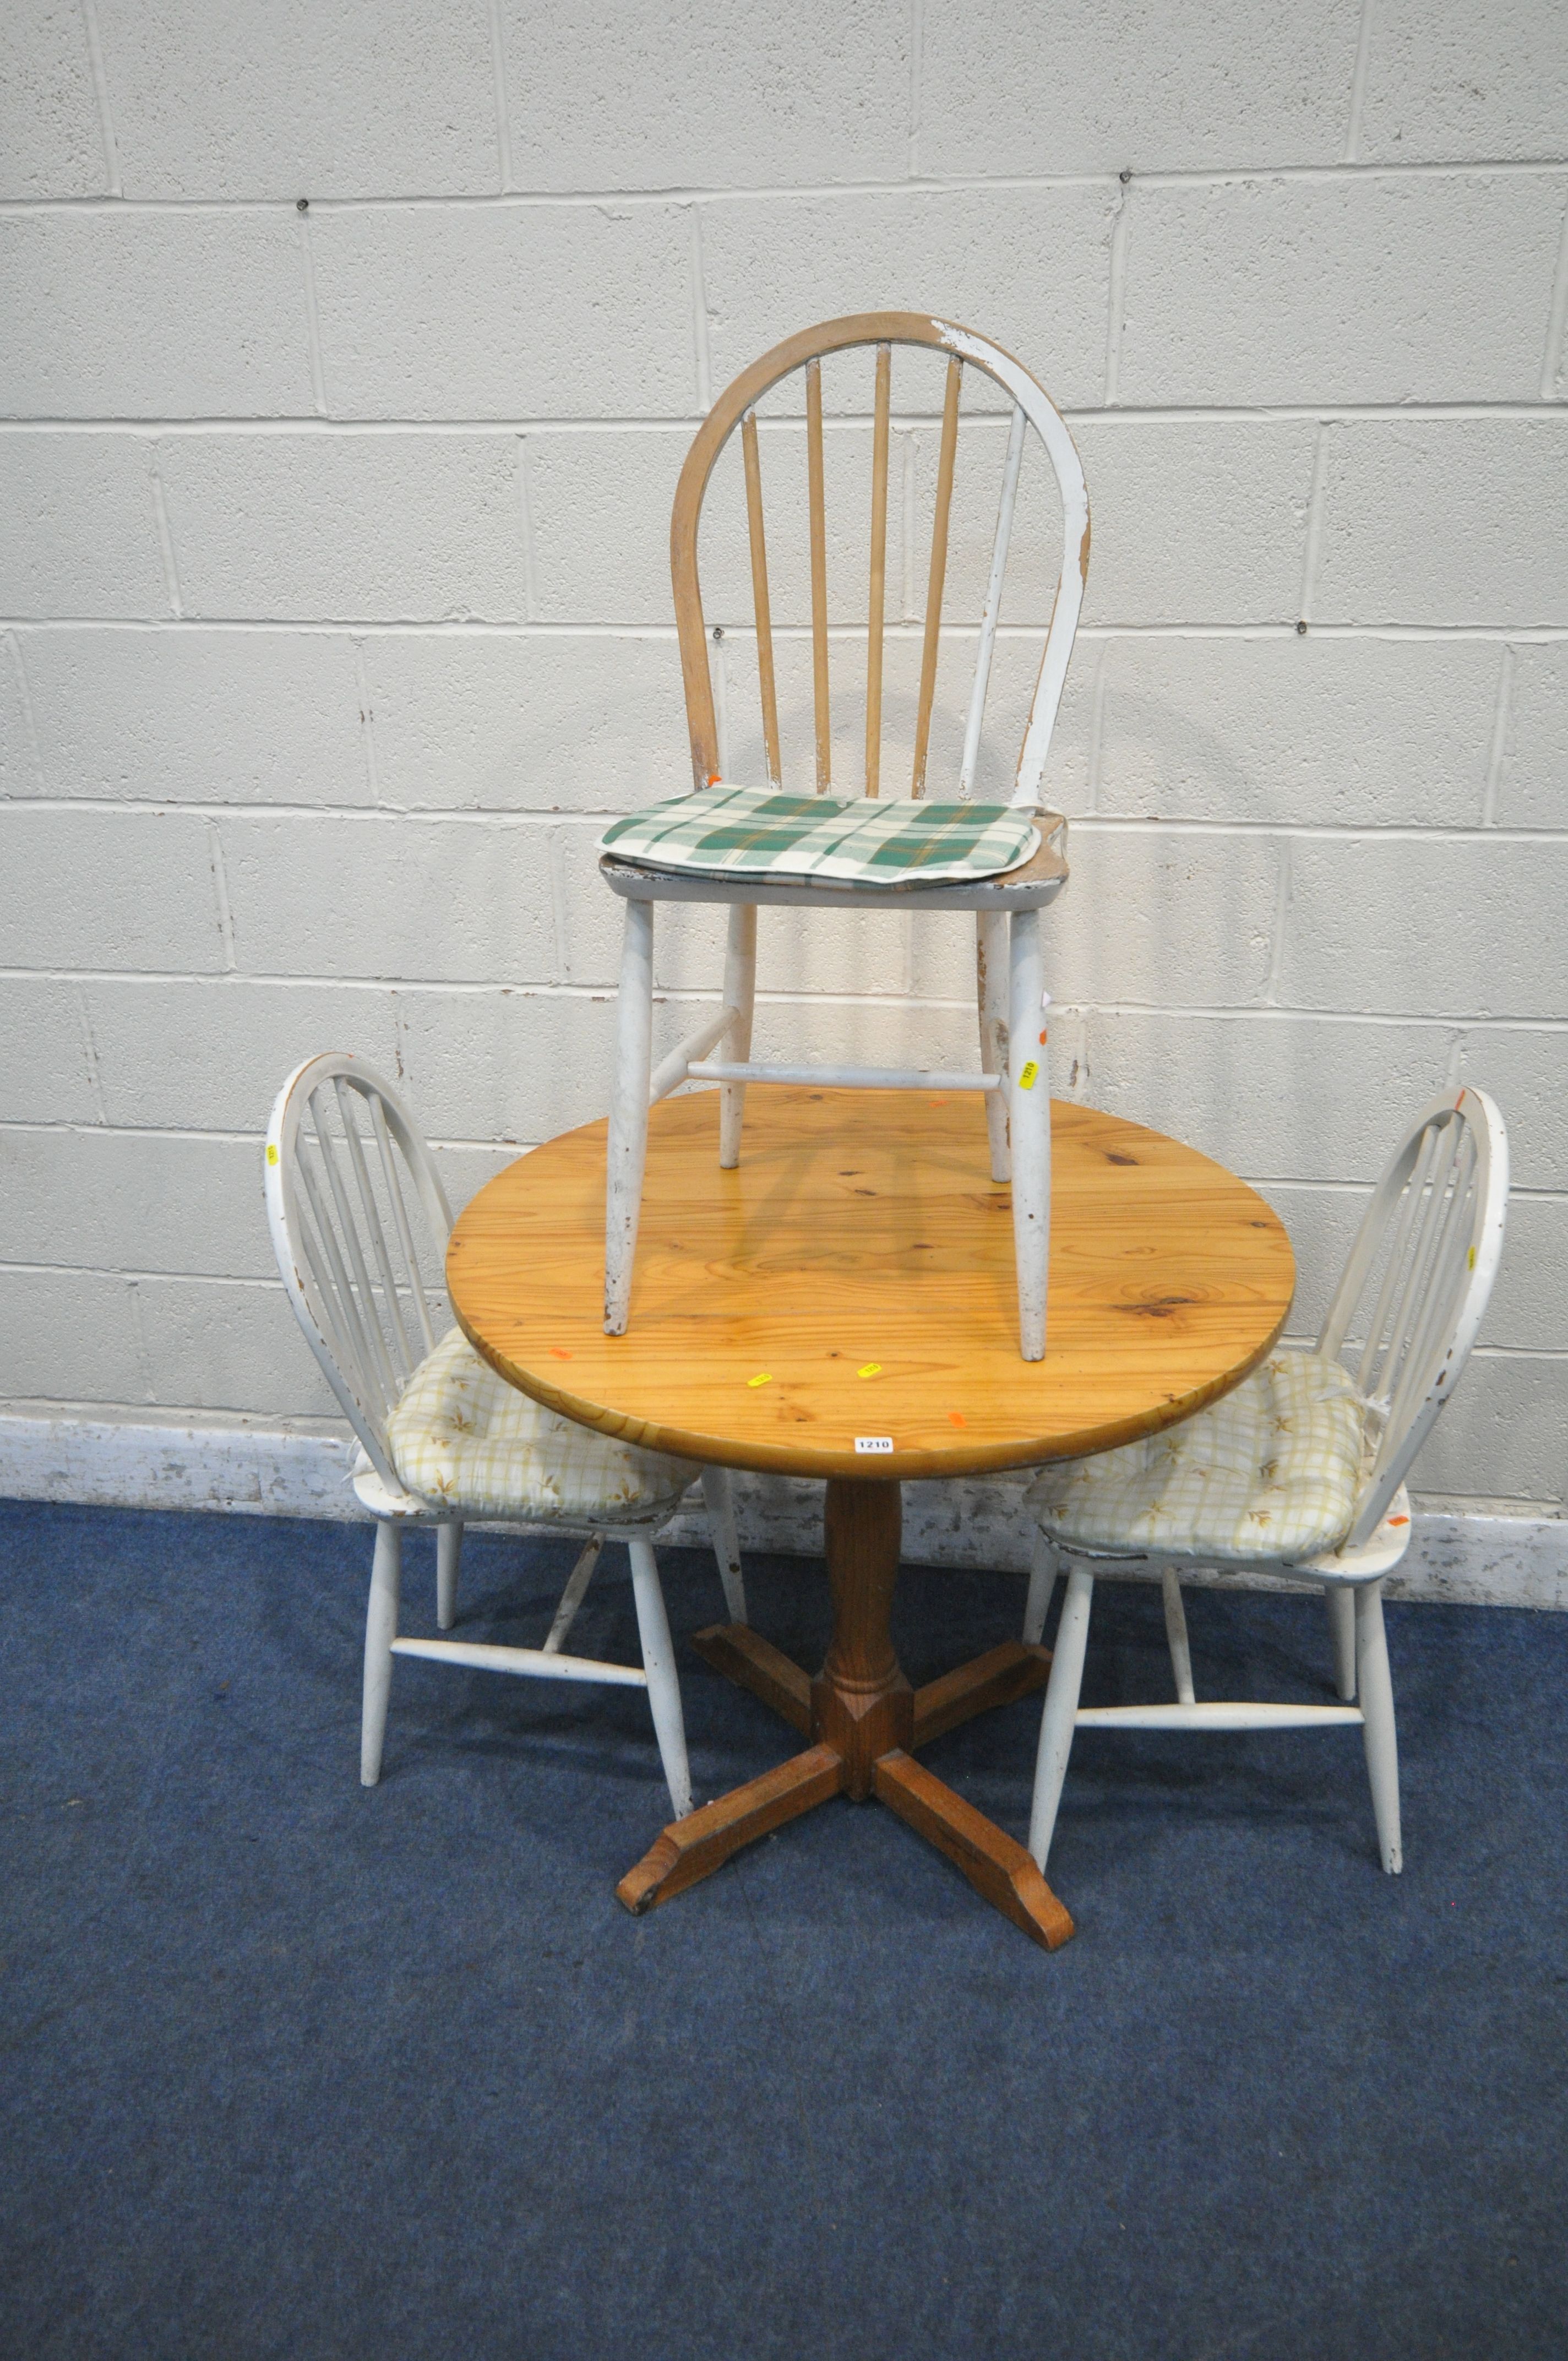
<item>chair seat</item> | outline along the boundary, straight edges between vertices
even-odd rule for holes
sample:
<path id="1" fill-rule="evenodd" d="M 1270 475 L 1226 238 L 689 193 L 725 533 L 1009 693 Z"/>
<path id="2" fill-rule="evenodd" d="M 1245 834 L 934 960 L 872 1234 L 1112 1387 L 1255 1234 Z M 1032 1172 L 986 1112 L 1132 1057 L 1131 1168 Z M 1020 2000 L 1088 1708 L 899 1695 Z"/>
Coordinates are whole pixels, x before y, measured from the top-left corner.
<path id="1" fill-rule="evenodd" d="M 1350 1375 L 1337 1361 L 1294 1352 L 1277 1354 L 1218 1403 L 1171 1428 L 1113 1451 L 1044 1468 L 1025 1498 L 1051 1536 L 1093 1549 L 1189 1555 L 1221 1562 L 1298 1561 L 1333 1547 L 1351 1528 L 1364 1470 L 1365 1410 Z"/>
<path id="2" fill-rule="evenodd" d="M 1040 839 L 1029 811 L 1001 804 L 795 796 L 721 785 L 654 806 L 613 824 L 600 840 L 599 851 L 662 871 L 713 875 L 899 885 L 916 878 L 931 883 L 993 878 L 1029 859 Z"/>
<path id="3" fill-rule="evenodd" d="M 389 1422 L 387 1444 L 403 1485 L 433 1506 L 476 1518 L 631 1521 L 672 1509 L 701 1470 L 696 1463 L 637 1449 L 551 1411 L 507 1382 L 484 1362 L 455 1326 L 411 1375 Z"/>

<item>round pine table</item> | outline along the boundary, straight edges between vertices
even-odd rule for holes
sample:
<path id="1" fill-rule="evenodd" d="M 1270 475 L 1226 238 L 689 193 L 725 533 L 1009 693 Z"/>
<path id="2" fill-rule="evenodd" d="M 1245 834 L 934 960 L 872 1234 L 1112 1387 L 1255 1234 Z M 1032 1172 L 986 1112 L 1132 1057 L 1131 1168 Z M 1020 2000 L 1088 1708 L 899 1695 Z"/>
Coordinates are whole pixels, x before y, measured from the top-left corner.
<path id="1" fill-rule="evenodd" d="M 1008 1188 L 990 1180 L 984 1115 L 977 1097 L 766 1088 L 750 1092 L 740 1169 L 718 1169 L 717 1091 L 669 1099 L 652 1110 L 630 1326 L 620 1337 L 603 1333 L 606 1123 L 585 1125 L 520 1159 L 480 1191 L 454 1226 L 445 1268 L 455 1316 L 477 1350 L 511 1384 L 573 1420 L 649 1448 L 734 1467 L 827 1478 L 826 1551 L 836 1620 L 828 1656 L 815 1679 L 747 1625 L 719 1625 L 693 1636 L 705 1660 L 762 1697 L 808 1742 L 801 1752 L 666 1828 L 616 1890 L 633 1912 L 652 1908 L 708 1874 L 744 1845 L 835 1795 L 875 1796 L 944 1852 L 988 1900 L 1047 1949 L 1068 1939 L 1073 1922 L 1025 1850 L 917 1762 L 919 1747 L 973 1715 L 1043 1686 L 1050 1652 L 1010 1641 L 916 1690 L 900 1670 L 888 1629 L 901 1545 L 901 1479 L 969 1476 L 1104 1450 L 1182 1420 L 1239 1383 L 1277 1341 L 1293 1296 L 1294 1261 L 1282 1224 L 1259 1195 L 1219 1165 L 1166 1136 L 1062 1101 L 1054 1104 L 1051 1252 L 1046 1358 L 1020 1358 Z"/>

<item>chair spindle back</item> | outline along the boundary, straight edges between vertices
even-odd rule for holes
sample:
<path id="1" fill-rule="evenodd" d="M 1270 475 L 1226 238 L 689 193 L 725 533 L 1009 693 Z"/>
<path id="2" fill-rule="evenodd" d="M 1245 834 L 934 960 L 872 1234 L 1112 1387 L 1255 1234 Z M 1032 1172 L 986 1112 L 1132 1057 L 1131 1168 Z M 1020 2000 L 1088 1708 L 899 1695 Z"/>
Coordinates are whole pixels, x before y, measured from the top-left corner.
<path id="1" fill-rule="evenodd" d="M 861 346 L 874 348 L 864 792 L 875 797 L 882 789 L 892 358 L 894 346 L 927 347 L 948 355 L 926 600 L 910 794 L 925 796 L 941 641 L 963 370 L 970 366 L 1011 396 L 1011 415 L 991 563 L 956 792 L 964 800 L 973 792 L 1027 431 L 1038 434 L 1056 478 L 1063 518 L 1062 561 L 1009 801 L 1035 808 L 1081 605 L 1090 546 L 1089 508 L 1081 465 L 1061 415 L 1029 374 L 1003 349 L 965 329 L 917 313 L 859 314 L 808 329 L 781 344 L 740 374 L 718 400 L 694 441 L 680 477 L 672 521 L 672 568 L 696 786 L 714 785 L 720 776 L 718 730 L 697 563 L 698 518 L 715 464 L 736 426 L 740 427 L 764 756 L 770 786 L 783 785 L 773 603 L 769 585 L 757 404 L 773 388 L 797 370 L 804 372 L 816 791 L 829 792 L 832 768 L 822 358 Z"/>
<path id="2" fill-rule="evenodd" d="M 444 1252 L 453 1218 L 433 1157 L 400 1098 L 385 1082 L 352 1056 L 329 1052 L 306 1061 L 286 1079 L 273 1108 L 265 1148 L 264 1187 L 274 1252 L 296 1316 L 329 1383 L 382 1480 L 401 1489 L 385 1447 L 387 1421 L 412 1371 L 433 1347 L 444 1315 L 441 1290 L 421 1265 Z"/>
<path id="3" fill-rule="evenodd" d="M 1375 1532 L 1444 1402 L 1450 1398 L 1478 1331 L 1500 1259 L 1508 1182 L 1508 1134 L 1498 1109 L 1486 1094 L 1468 1086 L 1437 1099 L 1411 1124 L 1373 1194 L 1328 1313 L 1317 1350 L 1326 1356 L 1347 1359 L 1372 1415 L 1375 1451 L 1349 1543 L 1358 1544 Z"/>

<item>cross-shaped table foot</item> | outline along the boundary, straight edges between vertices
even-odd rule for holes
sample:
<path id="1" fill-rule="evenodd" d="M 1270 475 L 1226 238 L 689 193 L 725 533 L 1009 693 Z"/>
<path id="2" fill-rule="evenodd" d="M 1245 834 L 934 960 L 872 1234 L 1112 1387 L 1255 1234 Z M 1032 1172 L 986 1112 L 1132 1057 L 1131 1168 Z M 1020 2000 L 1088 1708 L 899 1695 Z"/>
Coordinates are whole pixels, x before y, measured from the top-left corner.
<path id="1" fill-rule="evenodd" d="M 916 1691 L 903 1675 L 892 1644 L 888 1620 L 899 1559 L 901 1498 L 897 1483 L 834 1478 L 827 1486 L 827 1554 L 836 1620 L 828 1656 L 816 1680 L 746 1625 L 716 1626 L 694 1635 L 693 1644 L 710 1664 L 758 1696 L 812 1742 L 806 1751 L 663 1829 L 650 1852 L 617 1886 L 618 1897 L 634 1913 L 648 1911 L 709 1874 L 742 1847 L 839 1794 L 879 1799 L 947 1856 L 985 1898 L 1044 1947 L 1054 1950 L 1073 1933 L 1073 1922 L 1024 1848 L 913 1759 L 915 1750 L 974 1715 L 1044 1686 L 1051 1652 L 1014 1641 L 1003 1643 Z"/>

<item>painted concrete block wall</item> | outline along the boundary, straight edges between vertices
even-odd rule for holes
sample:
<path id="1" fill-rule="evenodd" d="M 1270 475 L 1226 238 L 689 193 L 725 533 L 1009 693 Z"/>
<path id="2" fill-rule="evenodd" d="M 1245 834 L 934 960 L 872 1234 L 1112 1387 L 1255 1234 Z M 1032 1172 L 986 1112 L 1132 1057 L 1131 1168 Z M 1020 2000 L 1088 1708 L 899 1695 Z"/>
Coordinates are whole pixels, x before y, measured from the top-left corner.
<path id="1" fill-rule="evenodd" d="M 1562 1513 L 1568 1437 L 1568 14 L 1547 0 L 1226 0 L 1160 9 L 1003 0 L 356 0 L 209 8 L 193 0 L 13 0 L 0 80 L 0 1400 L 36 1410 L 117 1408 L 185 1427 L 216 1412 L 308 1421 L 329 1408 L 269 1270 L 255 1144 L 281 1073 L 315 1049 L 353 1046 L 404 1081 L 464 1196 L 505 1157 L 604 1108 L 619 916 L 592 867 L 603 819 L 681 786 L 686 756 L 664 547 L 673 482 L 696 422 L 734 369 L 809 319 L 892 303 L 967 319 L 1022 356 L 1071 414 L 1096 511 L 1089 604 L 1047 782 L 1073 820 L 1074 881 L 1052 931 L 1062 1089 L 1190 1137 L 1258 1181 L 1299 1240 L 1304 1332 L 1402 1115 L 1456 1076 L 1492 1088 L 1511 1120 L 1518 1188 L 1509 1247 L 1481 1355 L 1418 1477 L 1429 1501 Z M 966 948 L 894 917 L 850 926 L 781 913 L 762 944 L 763 1050 L 969 1057 Z M 935 465 L 933 403 L 916 401 L 895 431 L 890 729 L 907 737 L 924 546 L 907 529 Z M 729 769 L 761 754 L 736 550 L 714 553 Z M 663 930 L 663 1027 L 718 980 L 709 915 Z M 990 519 L 960 475 L 954 594 L 982 562 Z M 864 504 L 865 434 L 833 438 L 829 482 Z M 944 664 L 936 745 L 950 765 L 964 688 Z M 843 747 L 856 736 L 849 642 L 834 648 Z M 1025 682 L 1023 640 L 1003 641 L 998 700 Z M 788 718 L 808 694 L 786 642 L 780 686 Z M 999 447 L 980 403 L 962 449 Z M 802 593 L 781 554 L 780 613 Z M 837 572 L 846 622 L 865 595 Z"/>

